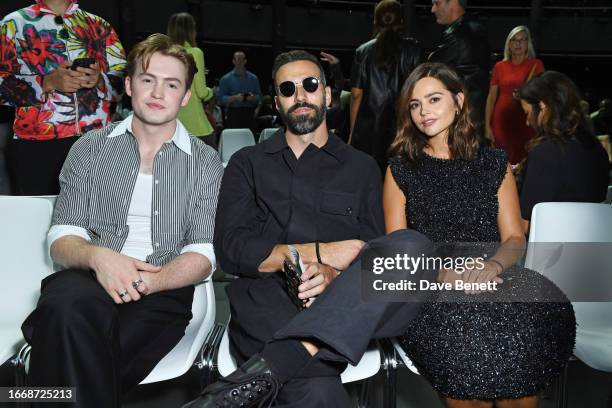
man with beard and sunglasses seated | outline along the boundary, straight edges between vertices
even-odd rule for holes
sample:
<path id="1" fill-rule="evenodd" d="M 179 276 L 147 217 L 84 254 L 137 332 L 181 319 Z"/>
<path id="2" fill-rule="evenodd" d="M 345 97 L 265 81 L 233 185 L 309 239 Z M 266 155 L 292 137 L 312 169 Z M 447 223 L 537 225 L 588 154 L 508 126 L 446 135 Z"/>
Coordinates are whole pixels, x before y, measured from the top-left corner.
<path id="1" fill-rule="evenodd" d="M 294 259 L 287 245 L 295 246 L 305 267 L 298 290 L 305 307 L 309 307 L 337 275 L 347 268 L 358 254 L 364 242 L 384 234 L 381 181 L 376 162 L 369 156 L 347 145 L 327 129 L 325 114 L 331 99 L 331 90 L 326 84 L 324 72 L 317 58 L 304 51 L 291 51 L 279 55 L 274 62 L 273 77 L 276 93 L 275 104 L 287 127 L 258 145 L 245 148 L 233 155 L 225 171 L 219 196 L 214 243 L 222 269 L 239 277 L 227 287 L 231 309 L 229 331 L 231 352 L 240 365 L 259 352 L 278 330 L 299 312 L 286 291 L 282 272 L 284 259 Z M 320 361 L 314 361 L 296 375 L 296 379 L 280 391 L 275 406 L 307 407 L 344 407 L 350 403 L 338 375 L 346 365 Z M 294 343 L 282 343 L 271 352 L 281 356 L 296 351 Z M 298 349 L 306 362 L 311 360 L 307 351 Z"/>

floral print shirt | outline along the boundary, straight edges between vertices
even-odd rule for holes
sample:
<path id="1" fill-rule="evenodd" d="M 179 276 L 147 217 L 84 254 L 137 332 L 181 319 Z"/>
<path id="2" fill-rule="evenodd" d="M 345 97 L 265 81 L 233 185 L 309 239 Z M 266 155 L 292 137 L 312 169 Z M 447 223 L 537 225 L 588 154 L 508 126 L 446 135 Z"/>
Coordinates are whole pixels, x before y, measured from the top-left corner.
<path id="1" fill-rule="evenodd" d="M 109 104 L 117 99 L 122 91 L 125 62 L 125 53 L 116 33 L 108 23 L 101 18 L 80 9 L 76 0 L 72 0 L 64 14 L 59 16 L 44 4 L 44 0 L 36 0 L 35 4 L 7 15 L 2 21 L 0 28 L 0 103 L 16 107 L 14 129 L 15 139 L 44 140 L 72 137 L 106 125 L 109 121 Z M 44 76 L 51 73 L 63 62 L 87 57 L 94 58 L 99 64 L 103 79 L 95 89 L 83 88 L 73 94 L 56 91 L 44 93 L 42 87 Z"/>

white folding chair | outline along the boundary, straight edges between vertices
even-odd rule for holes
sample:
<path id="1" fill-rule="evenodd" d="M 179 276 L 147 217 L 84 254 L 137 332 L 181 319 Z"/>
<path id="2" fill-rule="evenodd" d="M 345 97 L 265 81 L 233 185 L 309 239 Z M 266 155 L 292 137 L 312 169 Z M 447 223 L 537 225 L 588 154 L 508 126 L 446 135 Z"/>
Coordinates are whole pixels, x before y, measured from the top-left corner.
<path id="1" fill-rule="evenodd" d="M 377 374 L 381 366 L 381 361 L 380 352 L 377 346 L 370 345 L 356 366 L 349 364 L 345 370 L 340 375 L 342 383 L 348 383 L 367 379 Z M 221 339 L 217 356 L 217 368 L 220 375 L 226 377 L 238 368 L 236 362 L 230 352 L 228 332 L 226 328 Z M 360 399 L 365 401 L 367 398 L 366 388 L 364 387 Z"/>
<path id="2" fill-rule="evenodd" d="M 20 347 L 25 344 L 21 332 L 21 325 L 30 312 L 35 308 L 39 295 L 40 281 L 45 277 L 53 272 L 52 262 L 47 251 L 46 236 L 51 220 L 53 206 L 48 200 L 30 197 L 6 196 L 0 196 L 0 254 L 2 277 L 2 285 L 0 285 L 0 298 L 3 302 L 2 311 L 0 315 L 0 365 L 18 352 Z"/>
<path id="3" fill-rule="evenodd" d="M 219 151 L 224 168 L 233 154 L 245 147 L 255 145 L 255 141 L 254 136 L 250 129 L 243 128 L 245 129 L 224 129 L 221 134 L 219 144 Z"/>
<path id="4" fill-rule="evenodd" d="M 584 282 L 592 284 L 604 299 L 612 299 L 612 253 L 602 253 L 602 249 L 611 247 L 603 243 L 612 243 L 612 206 L 601 203 L 539 203 L 533 209 L 530 226 L 529 244 L 526 256 L 525 266 L 546 275 L 561 288 L 572 288 Z M 612 302 L 577 302 L 572 302 L 576 317 L 577 327 L 574 355 L 588 365 L 599 370 L 612 372 Z M 566 406 L 566 391 L 565 387 L 566 373 L 564 373 L 559 392 L 560 406 Z M 566 243 L 584 243 L 571 245 Z"/>
<path id="5" fill-rule="evenodd" d="M 261 131 L 258 141 L 258 143 L 261 143 L 269 138 L 281 128 L 266 128 Z"/>

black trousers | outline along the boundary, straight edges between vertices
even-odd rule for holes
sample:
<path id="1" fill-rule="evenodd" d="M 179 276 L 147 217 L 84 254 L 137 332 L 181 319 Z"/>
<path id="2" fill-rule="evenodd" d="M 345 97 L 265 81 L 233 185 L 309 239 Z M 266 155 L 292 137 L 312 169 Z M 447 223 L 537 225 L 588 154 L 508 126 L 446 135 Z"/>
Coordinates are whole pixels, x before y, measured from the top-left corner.
<path id="1" fill-rule="evenodd" d="M 8 160 L 9 174 L 14 195 L 57 195 L 60 189 L 58 177 L 70 149 L 77 139 L 75 136 L 70 138 L 56 139 L 45 141 L 13 139 L 9 142 Z"/>
<path id="2" fill-rule="evenodd" d="M 29 386 L 76 386 L 76 407 L 97 408 L 108 408 L 119 407 L 122 393 L 139 384 L 155 366 L 180 340 L 191 317 L 191 307 L 193 296 L 193 286 L 158 293 L 143 297 L 140 301 L 117 305 L 104 290 L 90 271 L 71 269 L 58 272 L 44 279 L 41 285 L 41 295 L 37 307 L 22 325 L 23 334 L 32 347 L 27 381 Z M 40 407 L 49 408 L 54 404 L 44 403 Z M 72 406 L 60 402 L 57 407 Z"/>
<path id="3" fill-rule="evenodd" d="M 360 360 L 371 339 L 394 337 L 405 333 L 411 322 L 417 315 L 423 303 L 431 292 L 415 290 L 409 293 L 409 301 L 365 301 L 363 294 L 369 284 L 368 278 L 372 276 L 371 271 L 362 271 L 362 258 L 360 257 L 350 267 L 336 278 L 307 310 L 302 311 L 274 335 L 274 339 L 316 339 L 323 346 L 317 356 L 317 360 L 346 361 L 355 364 Z M 432 253 L 432 243 L 423 235 L 413 230 L 401 230 L 369 242 L 366 250 L 376 251 L 380 249 L 387 253 L 404 253 L 415 258 Z M 402 278 L 418 283 L 419 280 L 435 281 L 437 272 L 433 271 L 421 271 L 414 274 L 404 274 Z"/>
<path id="4" fill-rule="evenodd" d="M 364 353 L 371 339 L 393 337 L 403 334 L 417 315 L 428 293 L 414 290 L 408 302 L 394 301 L 366 301 L 363 294 L 369 284 L 368 276 L 374 276 L 370 271 L 362 271 L 362 260 L 360 256 L 350 267 L 334 280 L 309 308 L 299 313 L 288 311 L 289 300 L 282 302 L 275 296 L 273 279 L 263 280 L 262 285 L 269 284 L 262 298 L 257 297 L 253 287 L 237 292 L 252 298 L 255 303 L 234 302 L 232 312 L 241 312 L 242 318 L 239 323 L 233 316 L 230 331 L 232 351 L 238 355 L 239 362 L 243 362 L 247 357 L 239 354 L 241 345 L 256 353 L 257 342 L 262 340 L 252 336 L 263 336 L 273 327 L 282 327 L 273 335 L 273 339 L 316 339 L 322 348 L 315 358 L 282 388 L 276 400 L 275 407 L 316 408 L 342 408 L 350 406 L 350 401 L 339 376 L 347 361 L 356 364 Z M 412 230 L 402 230 L 369 242 L 362 255 L 369 251 L 406 254 L 416 257 L 432 252 L 432 244 L 424 235 Z M 423 271 L 414 275 L 406 274 L 403 278 L 413 281 L 424 280 L 434 281 L 437 274 Z M 275 312 L 265 306 L 268 297 L 276 306 Z M 258 292 L 266 289 L 263 285 L 257 288 Z M 228 295 L 232 296 L 232 291 L 228 289 Z M 250 310 L 251 320 L 247 319 Z"/>

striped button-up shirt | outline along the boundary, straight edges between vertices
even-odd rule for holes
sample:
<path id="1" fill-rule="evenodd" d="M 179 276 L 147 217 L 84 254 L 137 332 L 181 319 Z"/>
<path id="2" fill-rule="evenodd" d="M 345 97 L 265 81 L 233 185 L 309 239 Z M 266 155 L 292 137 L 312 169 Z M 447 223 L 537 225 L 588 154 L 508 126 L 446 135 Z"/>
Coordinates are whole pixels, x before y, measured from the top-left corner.
<path id="1" fill-rule="evenodd" d="M 73 145 L 60 174 L 61 190 L 56 202 L 51 228 L 48 235 L 49 246 L 58 238 L 68 235 L 80 236 L 94 244 L 120 252 L 128 235 L 127 215 L 140 165 L 140 157 L 137 142 L 131 131 L 132 115 L 120 123 L 89 132 Z M 215 269 L 215 258 L 212 245 L 215 215 L 219 188 L 223 170 L 218 154 L 198 138 L 190 137 L 179 120 L 173 138 L 162 145 L 154 160 L 151 220 L 151 235 L 154 251 L 145 261 L 154 265 L 164 265 L 180 254 L 186 252 L 197 252 L 207 257 Z"/>

